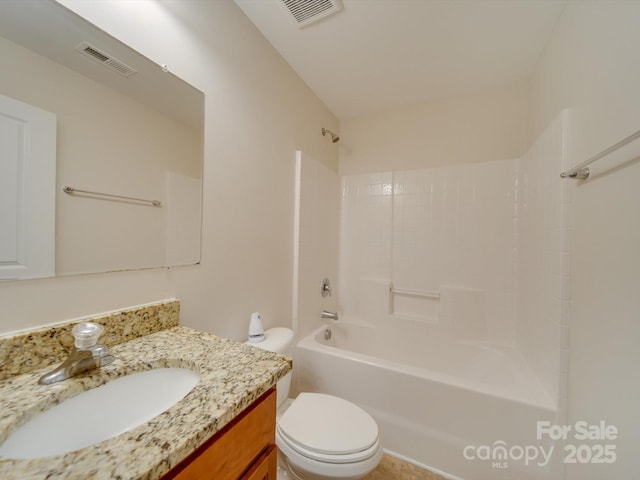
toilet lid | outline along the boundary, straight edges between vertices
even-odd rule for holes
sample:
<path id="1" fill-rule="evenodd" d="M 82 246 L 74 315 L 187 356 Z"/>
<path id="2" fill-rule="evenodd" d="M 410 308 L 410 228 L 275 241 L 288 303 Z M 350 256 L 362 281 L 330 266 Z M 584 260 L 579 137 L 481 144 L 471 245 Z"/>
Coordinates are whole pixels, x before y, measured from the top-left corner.
<path id="1" fill-rule="evenodd" d="M 278 430 L 292 443 L 309 452 L 328 455 L 347 455 L 365 451 L 371 448 L 378 441 L 378 426 L 372 417 L 359 407 L 343 399 L 329 395 L 313 393 L 301 393 L 278 422 Z"/>

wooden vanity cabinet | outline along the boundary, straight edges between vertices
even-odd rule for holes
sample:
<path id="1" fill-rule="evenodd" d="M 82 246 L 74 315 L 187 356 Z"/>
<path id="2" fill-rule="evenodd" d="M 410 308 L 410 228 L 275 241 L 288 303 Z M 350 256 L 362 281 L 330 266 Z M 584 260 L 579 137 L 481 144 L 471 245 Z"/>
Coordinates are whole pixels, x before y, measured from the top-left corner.
<path id="1" fill-rule="evenodd" d="M 272 388 L 178 465 L 164 476 L 160 480 L 276 480 L 277 470 L 277 450 L 275 444 L 276 406 L 276 389 Z"/>

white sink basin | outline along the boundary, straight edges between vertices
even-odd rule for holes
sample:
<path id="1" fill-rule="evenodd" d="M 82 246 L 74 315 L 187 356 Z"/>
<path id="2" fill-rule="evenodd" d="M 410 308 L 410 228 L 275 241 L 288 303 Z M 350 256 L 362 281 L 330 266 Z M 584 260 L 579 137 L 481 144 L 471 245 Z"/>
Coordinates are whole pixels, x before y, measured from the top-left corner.
<path id="1" fill-rule="evenodd" d="M 40 413 L 14 432 L 0 448 L 0 456 L 16 459 L 30 459 L 58 455 L 90 446 L 121 434 L 142 424 L 163 412 L 187 395 L 199 381 L 199 375 L 191 370 L 179 368 L 162 368 L 134 374 L 119 378 L 99 387 L 81 393 L 44 412 Z"/>

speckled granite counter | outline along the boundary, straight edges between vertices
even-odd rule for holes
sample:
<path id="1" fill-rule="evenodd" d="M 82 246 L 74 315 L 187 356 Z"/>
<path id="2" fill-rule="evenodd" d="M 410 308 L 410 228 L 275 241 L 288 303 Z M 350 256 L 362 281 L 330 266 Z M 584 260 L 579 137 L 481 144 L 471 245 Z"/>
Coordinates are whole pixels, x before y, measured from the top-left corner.
<path id="1" fill-rule="evenodd" d="M 186 397 L 168 410 L 148 422 L 117 437 L 87 448 L 57 456 L 31 460 L 15 460 L 0 458 L 0 476 L 3 480 L 16 479 L 105 479 L 158 479 L 264 393 L 291 369 L 291 360 L 287 357 L 248 346 L 212 335 L 182 327 L 174 327 L 114 346 L 110 349 L 117 358 L 114 363 L 71 379 L 48 386 L 42 386 L 37 383 L 40 376 L 56 365 L 38 369 L 26 374 L 14 376 L 0 383 L 0 442 L 4 441 L 12 430 L 36 414 L 80 392 L 103 384 L 112 379 L 140 371 L 163 367 L 182 367 L 192 369 L 200 374 L 201 380 Z"/>

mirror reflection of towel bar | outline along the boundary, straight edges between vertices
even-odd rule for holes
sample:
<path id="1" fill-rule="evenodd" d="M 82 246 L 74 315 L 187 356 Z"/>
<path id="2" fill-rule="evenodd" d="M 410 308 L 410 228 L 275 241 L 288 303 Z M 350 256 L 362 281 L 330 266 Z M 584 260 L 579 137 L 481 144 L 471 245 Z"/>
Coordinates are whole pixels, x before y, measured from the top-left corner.
<path id="1" fill-rule="evenodd" d="M 162 207 L 162 202 L 157 200 L 152 200 L 126 196 L 117 195 L 85 190 L 78 189 L 70 186 L 63 187 L 63 191 L 68 194 L 81 193 L 100 196 L 104 197 L 135 201 L 137 202 L 148 203 L 154 206 L 158 207 Z"/>
<path id="2" fill-rule="evenodd" d="M 440 293 L 436 291 L 431 292 L 423 291 L 425 292 L 419 291 L 414 291 L 410 290 L 398 289 L 390 287 L 390 292 L 401 295 L 414 296 L 429 298 L 436 299 L 440 299 Z"/>

